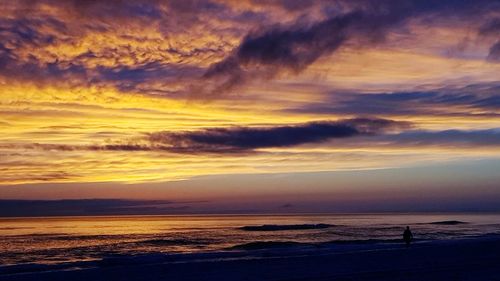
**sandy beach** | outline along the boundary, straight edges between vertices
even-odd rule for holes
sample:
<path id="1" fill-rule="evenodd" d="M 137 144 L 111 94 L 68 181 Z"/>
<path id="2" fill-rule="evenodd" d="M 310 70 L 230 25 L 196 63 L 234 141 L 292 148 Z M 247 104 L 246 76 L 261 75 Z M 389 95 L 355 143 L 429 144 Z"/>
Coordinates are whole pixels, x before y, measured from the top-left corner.
<path id="1" fill-rule="evenodd" d="M 0 268 L 0 276 L 3 281 L 26 280 L 190 280 L 500 280 L 500 236 L 486 236 L 480 238 L 462 239 L 416 243 L 407 249 L 401 244 L 381 245 L 350 245 L 336 248 L 332 246 L 328 249 L 294 248 L 241 251 L 230 251 L 217 253 L 185 255 L 154 255 L 111 257 L 98 262 L 81 262 L 71 265 L 20 267 L 13 266 Z"/>

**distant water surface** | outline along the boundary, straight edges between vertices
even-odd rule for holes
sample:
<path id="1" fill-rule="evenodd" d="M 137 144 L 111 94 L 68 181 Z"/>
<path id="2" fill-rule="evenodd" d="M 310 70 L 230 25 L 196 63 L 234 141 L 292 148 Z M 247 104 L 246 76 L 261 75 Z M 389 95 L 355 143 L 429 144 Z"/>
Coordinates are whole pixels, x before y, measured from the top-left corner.
<path id="1" fill-rule="evenodd" d="M 364 243 L 398 243 L 405 226 L 410 226 L 417 241 L 453 239 L 490 234 L 500 234 L 500 215 L 495 214 L 355 214 L 337 215 L 225 215 L 183 216 L 128 216 L 106 217 L 61 217 L 39 218 L 0 218 L 0 265 L 8 265 L 30 263 L 47 264 L 93 260 L 98 260 L 108 256 L 153 253 L 183 253 L 240 250 L 265 247 L 280 246 L 335 244 Z"/>

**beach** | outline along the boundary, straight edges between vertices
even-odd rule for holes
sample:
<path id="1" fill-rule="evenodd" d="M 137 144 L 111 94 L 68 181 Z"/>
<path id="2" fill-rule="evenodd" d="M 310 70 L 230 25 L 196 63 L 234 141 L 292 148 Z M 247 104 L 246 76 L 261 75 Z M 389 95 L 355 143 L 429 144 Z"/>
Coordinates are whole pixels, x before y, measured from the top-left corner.
<path id="1" fill-rule="evenodd" d="M 228 253 L 213 253 L 209 255 L 191 254 L 174 257 L 155 255 L 120 257 L 105 259 L 99 262 L 83 262 L 73 265 L 73 268 L 42 267 L 24 268 L 3 268 L 0 274 L 1 279 L 6 281 L 37 280 L 206 280 L 415 280 L 500 280 L 500 236 L 417 243 L 408 248 L 401 245 L 366 245 L 354 249 L 337 251 L 333 249 L 314 250 L 301 248 L 293 249 L 256 250 L 252 251 Z"/>

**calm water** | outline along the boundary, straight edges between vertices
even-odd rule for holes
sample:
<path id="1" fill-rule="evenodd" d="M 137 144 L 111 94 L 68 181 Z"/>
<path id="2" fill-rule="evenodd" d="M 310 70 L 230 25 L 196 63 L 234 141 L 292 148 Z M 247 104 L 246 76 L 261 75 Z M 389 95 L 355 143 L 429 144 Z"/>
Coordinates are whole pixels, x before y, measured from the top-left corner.
<path id="1" fill-rule="evenodd" d="M 235 216 L 131 216 L 109 217 L 64 217 L 42 218 L 0 218 L 0 264 L 43 263 L 58 263 L 100 259 L 106 256 L 125 254 L 202 252 L 226 250 L 230 247 L 258 241 L 290 241 L 306 243 L 319 243 L 335 241 L 354 241 L 367 240 L 382 243 L 400 239 L 404 226 L 410 225 L 417 240 L 451 239 L 488 234 L 500 234 L 500 215 L 469 215 L 465 214 L 427 215 L 404 215 L 358 214 L 356 215 L 305 215 L 265 216 L 261 215 Z M 268 231 L 247 231 L 239 227 L 267 224 L 284 225 L 317 224 L 330 224 L 331 227 L 319 229 Z M 451 221 L 467 222 L 462 224 L 430 224 L 434 222 Z"/>

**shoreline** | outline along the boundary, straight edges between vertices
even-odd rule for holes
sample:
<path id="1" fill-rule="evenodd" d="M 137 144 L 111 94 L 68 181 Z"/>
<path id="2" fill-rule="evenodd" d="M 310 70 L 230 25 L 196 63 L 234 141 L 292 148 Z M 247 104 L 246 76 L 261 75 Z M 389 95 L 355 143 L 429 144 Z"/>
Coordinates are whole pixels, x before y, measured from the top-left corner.
<path id="1" fill-rule="evenodd" d="M 276 280 L 449 280 L 498 280 L 500 273 L 500 235 L 488 235 L 479 237 L 449 240 L 439 240 L 418 242 L 407 249 L 401 244 L 371 244 L 334 246 L 327 248 L 307 248 L 295 247 L 280 249 L 212 252 L 192 254 L 155 254 L 109 257 L 99 261 L 78 262 L 55 265 L 17 265 L 0 267 L 0 278 L 5 281 L 22 280 L 196 280 Z"/>

